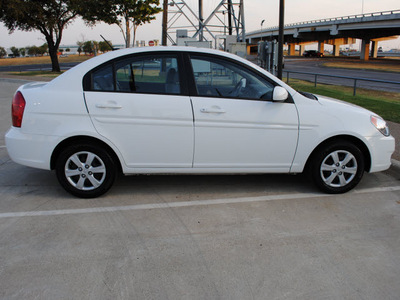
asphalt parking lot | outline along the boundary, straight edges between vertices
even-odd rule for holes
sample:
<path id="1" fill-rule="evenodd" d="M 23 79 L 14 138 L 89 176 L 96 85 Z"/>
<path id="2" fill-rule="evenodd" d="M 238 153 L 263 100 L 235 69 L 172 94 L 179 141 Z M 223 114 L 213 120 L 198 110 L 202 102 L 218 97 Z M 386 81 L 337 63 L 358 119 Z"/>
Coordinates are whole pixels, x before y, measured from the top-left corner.
<path id="1" fill-rule="evenodd" d="M 10 103 L 12 95 L 19 84 L 0 80 L 0 299 L 400 299 L 400 168 L 392 168 L 385 172 L 365 175 L 356 190 L 343 195 L 326 195 L 318 192 L 305 176 L 276 175 L 198 176 L 120 176 L 111 191 L 101 198 L 85 200 L 72 197 L 60 187 L 53 172 L 33 169 L 15 164 L 9 159 L 5 146 L 4 135 L 10 125 Z"/>

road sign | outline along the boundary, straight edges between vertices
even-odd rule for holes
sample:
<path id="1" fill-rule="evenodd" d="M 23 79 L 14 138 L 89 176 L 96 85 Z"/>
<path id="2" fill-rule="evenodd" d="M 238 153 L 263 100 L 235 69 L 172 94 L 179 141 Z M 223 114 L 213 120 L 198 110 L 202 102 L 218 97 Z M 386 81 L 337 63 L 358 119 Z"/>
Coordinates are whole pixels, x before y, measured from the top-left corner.
<path id="1" fill-rule="evenodd" d="M 156 43 L 152 40 L 150 41 L 149 41 L 148 45 L 150 46 L 154 46 L 155 44 Z"/>

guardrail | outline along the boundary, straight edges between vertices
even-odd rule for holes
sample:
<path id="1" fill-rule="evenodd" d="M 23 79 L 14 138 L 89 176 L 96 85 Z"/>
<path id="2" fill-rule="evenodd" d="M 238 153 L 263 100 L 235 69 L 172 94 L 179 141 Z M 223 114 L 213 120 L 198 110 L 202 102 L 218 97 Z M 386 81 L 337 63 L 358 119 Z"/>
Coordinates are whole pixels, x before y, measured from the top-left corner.
<path id="1" fill-rule="evenodd" d="M 400 10 L 390 10 L 392 11 L 388 11 L 369 13 L 352 15 L 340 17 L 330 18 L 328 18 L 317 20 L 306 21 L 288 24 L 285 24 L 284 27 L 292 27 L 302 25 L 318 24 L 323 23 L 335 21 L 339 21 L 353 19 L 360 19 L 368 17 L 374 17 L 388 15 L 399 14 Z M 269 30 L 279 28 L 278 26 L 275 26 L 267 28 L 264 30 Z"/>
<path id="2" fill-rule="evenodd" d="M 317 87 L 318 79 L 318 77 L 331 77 L 335 78 L 344 79 L 354 80 L 353 89 L 353 96 L 356 96 L 357 86 L 357 82 L 360 81 L 364 81 L 380 83 L 391 84 L 395 84 L 400 85 L 400 82 L 395 81 L 391 81 L 374 79 L 364 78 L 360 78 L 344 76 L 333 75 L 316 73 L 304 72 L 293 71 L 289 71 L 283 70 L 283 72 L 286 72 L 287 76 L 286 82 L 289 84 L 290 77 L 290 73 L 302 74 L 314 76 L 314 87 Z"/>
<path id="3" fill-rule="evenodd" d="M 296 27 L 301 27 L 307 25 L 319 25 L 324 23 L 344 21 L 353 20 L 357 20 L 366 21 L 365 17 L 366 18 L 395 15 L 400 14 L 400 10 L 393 10 L 389 11 L 375 12 L 372 13 L 358 14 L 340 17 L 328 18 L 317 20 L 298 22 L 286 24 L 284 26 L 285 29 Z M 261 34 L 262 32 L 278 30 L 280 26 L 272 26 L 261 30 L 257 30 L 246 33 L 249 35 L 258 33 Z"/>

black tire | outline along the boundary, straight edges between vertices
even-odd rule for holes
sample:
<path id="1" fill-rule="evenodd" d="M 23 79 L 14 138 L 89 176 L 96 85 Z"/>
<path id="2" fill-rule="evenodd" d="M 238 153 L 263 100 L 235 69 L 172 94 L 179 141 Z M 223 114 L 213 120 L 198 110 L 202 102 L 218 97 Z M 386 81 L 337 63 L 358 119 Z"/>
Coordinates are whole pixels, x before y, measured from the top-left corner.
<path id="1" fill-rule="evenodd" d="M 327 193 L 335 194 L 344 193 L 354 188 L 360 181 L 365 170 L 364 157 L 362 153 L 358 147 L 351 143 L 343 140 L 338 140 L 336 141 L 324 146 L 316 152 L 312 158 L 310 171 L 314 182 L 318 188 Z"/>
<path id="2" fill-rule="evenodd" d="M 56 172 L 58 180 L 63 188 L 72 195 L 82 198 L 93 198 L 101 196 L 111 188 L 115 179 L 117 170 L 114 161 L 109 153 L 98 145 L 80 144 L 67 147 L 61 152 L 56 163 Z"/>

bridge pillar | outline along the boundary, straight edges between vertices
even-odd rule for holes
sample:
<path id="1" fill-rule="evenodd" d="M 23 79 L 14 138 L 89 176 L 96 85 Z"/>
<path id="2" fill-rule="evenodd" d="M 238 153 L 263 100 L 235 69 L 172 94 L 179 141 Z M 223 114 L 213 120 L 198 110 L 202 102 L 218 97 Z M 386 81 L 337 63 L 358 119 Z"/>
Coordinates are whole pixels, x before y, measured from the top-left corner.
<path id="1" fill-rule="evenodd" d="M 324 53 L 324 43 L 325 45 L 324 41 L 321 42 L 320 40 L 318 43 L 318 51 L 322 53 Z"/>
<path id="2" fill-rule="evenodd" d="M 338 56 L 340 55 L 340 45 L 338 44 L 334 44 L 333 47 L 333 56 L 337 57 Z"/>
<path id="3" fill-rule="evenodd" d="M 294 56 L 295 54 L 295 45 L 294 43 L 290 43 L 288 46 L 288 55 L 290 56 Z"/>
<path id="4" fill-rule="evenodd" d="M 377 58 L 378 50 L 378 41 L 372 41 L 371 52 L 371 57 L 376 58 Z"/>
<path id="5" fill-rule="evenodd" d="M 360 59 L 363 60 L 368 61 L 369 59 L 369 52 L 370 40 L 362 40 L 361 48 Z"/>
<path id="6" fill-rule="evenodd" d="M 302 55 L 305 49 L 305 45 L 301 44 L 299 46 L 299 56 L 303 56 Z"/>

